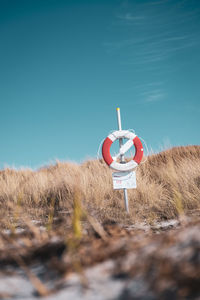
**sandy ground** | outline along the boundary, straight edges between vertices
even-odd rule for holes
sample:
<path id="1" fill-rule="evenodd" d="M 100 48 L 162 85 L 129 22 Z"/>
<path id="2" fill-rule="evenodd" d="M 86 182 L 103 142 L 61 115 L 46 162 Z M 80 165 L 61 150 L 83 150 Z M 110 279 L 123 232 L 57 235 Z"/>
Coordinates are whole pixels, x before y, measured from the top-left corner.
<path id="1" fill-rule="evenodd" d="M 69 272 L 61 276 L 56 275 L 53 269 L 49 269 L 42 260 L 33 262 L 29 267 L 32 273 L 37 276 L 50 293 L 45 299 L 50 300 L 54 299 L 59 300 L 69 299 L 78 300 L 107 300 L 152 299 L 200 299 L 200 221 L 180 223 L 174 219 L 170 221 L 157 224 L 152 227 L 142 224 L 130 227 L 123 229 L 126 234 L 121 235 L 121 229 L 113 227 L 110 231 L 115 232 L 111 240 L 104 242 L 99 239 L 97 241 L 98 247 L 90 244 L 86 248 L 80 248 L 80 256 L 83 255 L 82 266 L 79 273 Z M 0 299 L 25 299 L 29 300 L 38 299 L 38 295 L 35 288 L 26 272 L 18 267 L 8 263 L 0 275 Z M 85 257 L 86 253 L 91 256 L 92 260 L 88 263 L 89 257 Z M 62 265 L 66 262 L 66 257 L 63 257 Z M 101 256 L 101 262 L 97 262 Z M 140 231 L 137 230 L 139 225 Z"/>
<path id="2" fill-rule="evenodd" d="M 55 299 L 59 300 L 70 299 L 76 300 L 83 299 L 91 300 L 94 299 L 100 300 L 107 299 L 116 299 L 122 291 L 126 284 L 123 280 L 116 280 L 111 277 L 111 273 L 114 266 L 114 262 L 110 260 L 92 267 L 85 270 L 84 275 L 71 274 L 66 279 L 62 289 L 58 292 L 44 298 L 48 300 Z M 4 276 L 0 278 L 0 294 L 5 295 L 5 299 L 10 295 L 14 299 L 25 299 L 29 300 L 38 299 L 38 298 L 32 285 L 23 273 L 22 271 L 17 274 L 12 276 Z M 33 268 L 34 273 L 39 275 L 39 273 L 43 271 L 38 265 L 37 267 Z M 82 275 L 86 281 L 87 279 L 87 287 L 83 287 L 82 282 Z M 49 287 L 51 287 L 51 281 L 45 283 Z"/>

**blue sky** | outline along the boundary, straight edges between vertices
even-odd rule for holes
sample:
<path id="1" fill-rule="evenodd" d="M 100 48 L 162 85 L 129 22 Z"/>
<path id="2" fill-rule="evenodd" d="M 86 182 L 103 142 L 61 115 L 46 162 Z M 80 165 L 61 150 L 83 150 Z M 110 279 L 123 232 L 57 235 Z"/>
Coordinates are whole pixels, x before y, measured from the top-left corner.
<path id="1" fill-rule="evenodd" d="M 0 152 L 0 168 L 7 166 L 27 166 L 35 168 L 58 159 L 63 160 L 81 161 L 95 157 L 101 140 L 112 130 L 117 129 L 116 107 L 121 107 L 122 125 L 124 129 L 133 128 L 138 136 L 142 137 L 150 148 L 156 151 L 167 145 L 174 146 L 178 145 L 199 144 L 200 136 L 199 116 L 200 110 L 200 0 L 157 0 L 107 1 L 30 0 L 0 0 L 0 133 L 1 137 Z"/>

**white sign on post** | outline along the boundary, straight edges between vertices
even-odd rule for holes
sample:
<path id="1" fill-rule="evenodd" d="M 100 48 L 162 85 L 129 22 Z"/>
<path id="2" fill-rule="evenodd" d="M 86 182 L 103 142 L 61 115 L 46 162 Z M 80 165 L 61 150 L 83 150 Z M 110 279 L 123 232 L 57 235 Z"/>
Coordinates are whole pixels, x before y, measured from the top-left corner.
<path id="1" fill-rule="evenodd" d="M 136 176 L 135 171 L 130 171 L 132 172 L 115 172 L 112 174 L 113 182 L 113 188 L 116 189 L 132 189 L 136 188 Z"/>

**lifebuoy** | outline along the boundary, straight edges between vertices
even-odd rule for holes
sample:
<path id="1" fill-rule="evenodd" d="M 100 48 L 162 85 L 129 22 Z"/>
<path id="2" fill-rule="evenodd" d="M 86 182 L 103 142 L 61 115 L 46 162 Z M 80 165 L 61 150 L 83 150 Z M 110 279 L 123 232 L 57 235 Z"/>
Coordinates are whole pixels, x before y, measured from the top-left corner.
<path id="1" fill-rule="evenodd" d="M 129 171 L 133 169 L 138 166 L 138 165 L 141 161 L 143 156 L 143 146 L 139 138 L 134 133 L 127 130 L 120 130 L 112 133 L 105 139 L 102 148 L 102 155 L 104 159 L 108 166 L 115 170 L 120 171 Z M 113 158 L 110 153 L 110 148 L 112 144 L 115 140 L 120 138 L 125 138 L 129 140 L 120 148 L 120 150 L 118 156 L 120 155 L 124 155 L 124 154 L 133 144 L 135 147 L 135 154 L 134 158 L 130 161 L 126 163 L 119 163 L 113 159 Z"/>

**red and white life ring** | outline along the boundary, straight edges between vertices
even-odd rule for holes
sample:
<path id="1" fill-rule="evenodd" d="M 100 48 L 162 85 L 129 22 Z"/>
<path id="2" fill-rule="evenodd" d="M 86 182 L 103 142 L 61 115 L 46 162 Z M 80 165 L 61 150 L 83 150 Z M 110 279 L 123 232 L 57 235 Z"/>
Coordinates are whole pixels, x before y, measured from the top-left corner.
<path id="1" fill-rule="evenodd" d="M 110 134 L 104 141 L 102 148 L 102 155 L 104 159 L 108 166 L 115 170 L 120 171 L 130 171 L 136 167 L 137 167 L 140 162 L 141 162 L 143 155 L 143 146 L 139 138 L 134 133 L 127 130 L 119 130 L 121 131 L 116 131 Z M 135 146 L 135 154 L 134 158 L 130 161 L 126 163 L 119 163 L 111 156 L 110 152 L 110 148 L 112 144 L 115 140 L 121 138 L 125 138 L 129 140 L 120 148 L 119 154 L 122 155 L 133 145 Z"/>

